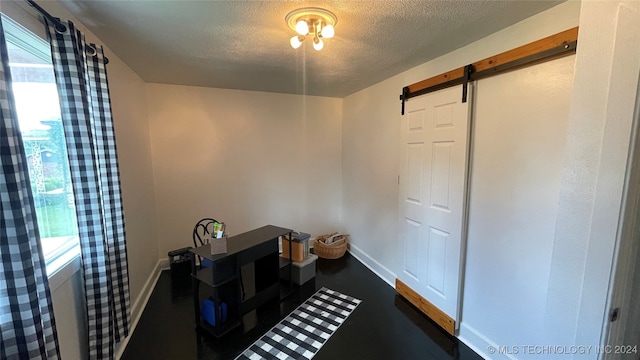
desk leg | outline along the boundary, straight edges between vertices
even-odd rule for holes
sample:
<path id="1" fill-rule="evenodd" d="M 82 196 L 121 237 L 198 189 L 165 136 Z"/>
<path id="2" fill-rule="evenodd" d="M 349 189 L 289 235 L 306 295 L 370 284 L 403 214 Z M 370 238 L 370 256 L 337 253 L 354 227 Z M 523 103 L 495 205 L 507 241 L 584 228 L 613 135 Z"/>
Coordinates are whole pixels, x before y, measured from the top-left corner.
<path id="1" fill-rule="evenodd" d="M 289 282 L 289 287 L 290 293 L 292 290 L 292 272 L 293 264 L 292 253 L 293 233 L 289 231 L 289 274 L 288 278 Z"/>
<path id="2" fill-rule="evenodd" d="M 200 283 L 196 276 L 197 271 L 196 258 L 196 254 L 191 254 L 191 264 L 192 286 L 194 306 L 194 315 L 195 315 L 194 319 L 196 327 L 197 331 L 199 327 L 201 314 L 200 315 L 199 292 L 199 287 Z"/>

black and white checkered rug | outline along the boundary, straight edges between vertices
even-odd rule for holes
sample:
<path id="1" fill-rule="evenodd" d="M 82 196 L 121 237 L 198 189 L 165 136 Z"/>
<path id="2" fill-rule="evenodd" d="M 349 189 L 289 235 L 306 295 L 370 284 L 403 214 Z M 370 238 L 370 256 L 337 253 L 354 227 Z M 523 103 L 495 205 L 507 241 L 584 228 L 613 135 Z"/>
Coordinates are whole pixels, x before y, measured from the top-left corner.
<path id="1" fill-rule="evenodd" d="M 311 359 L 315 355 L 331 336 L 355 309 L 362 300 L 357 299 L 323 287 L 319 290 L 236 358 L 236 360 L 281 359 Z"/>

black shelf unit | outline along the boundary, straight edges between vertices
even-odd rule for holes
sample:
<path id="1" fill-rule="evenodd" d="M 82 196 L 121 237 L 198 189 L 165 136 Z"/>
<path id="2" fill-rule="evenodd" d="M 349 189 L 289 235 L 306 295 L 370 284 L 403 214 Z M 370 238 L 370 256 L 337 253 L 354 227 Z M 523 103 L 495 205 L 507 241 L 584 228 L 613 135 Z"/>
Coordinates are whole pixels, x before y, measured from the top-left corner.
<path id="1" fill-rule="evenodd" d="M 240 325 L 243 315 L 271 301 L 279 300 L 285 295 L 281 290 L 280 271 L 288 266 L 290 272 L 292 260 L 280 258 L 278 248 L 278 237 L 285 235 L 291 235 L 292 230 L 271 225 L 268 225 L 251 231 L 227 238 L 227 253 L 212 255 L 210 245 L 205 245 L 189 250 L 192 254 L 191 259 L 195 319 L 196 329 L 204 331 L 218 337 L 223 335 Z M 249 263 L 254 263 L 255 279 L 255 295 L 247 299 L 244 298 L 244 287 L 240 270 L 242 266 Z M 201 317 L 201 302 L 208 297 L 212 299 L 214 303 L 216 318 L 216 327 L 210 324 Z M 223 301 L 227 306 L 227 317 L 223 323 L 217 316 L 220 312 L 220 305 Z M 201 269 L 195 261 L 198 257 L 210 260 L 212 265 Z"/>
<path id="2" fill-rule="evenodd" d="M 288 282 L 287 280 L 285 284 L 281 279 L 280 284 L 280 299 L 281 301 L 290 296 L 294 291 L 292 279 L 292 265 L 293 261 L 291 257 L 291 248 L 289 254 L 290 254 L 289 258 L 284 258 L 279 255 L 279 274 L 287 274 Z M 291 242 L 289 242 L 289 246 L 291 247 Z"/>

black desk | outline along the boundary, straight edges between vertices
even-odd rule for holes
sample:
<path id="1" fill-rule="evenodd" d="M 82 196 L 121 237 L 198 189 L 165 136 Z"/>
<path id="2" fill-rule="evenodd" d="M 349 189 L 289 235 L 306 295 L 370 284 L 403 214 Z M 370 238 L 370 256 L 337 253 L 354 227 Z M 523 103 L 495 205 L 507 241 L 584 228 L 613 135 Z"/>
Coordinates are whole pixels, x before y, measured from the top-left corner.
<path id="1" fill-rule="evenodd" d="M 227 238 L 227 253 L 211 255 L 211 245 L 205 245 L 189 250 L 192 254 L 191 264 L 192 268 L 193 294 L 196 327 L 207 331 L 216 336 L 221 336 L 241 324 L 241 317 L 248 312 L 272 300 L 280 298 L 280 269 L 284 266 L 288 266 L 291 272 L 291 259 L 281 261 L 279 256 L 278 241 L 279 237 L 287 234 L 291 236 L 292 230 L 272 225 L 268 225 L 251 231 Z M 211 291 L 211 297 L 215 304 L 215 314 L 220 314 L 220 303 L 224 302 L 227 306 L 227 319 L 222 324 L 216 319 L 216 326 L 212 326 L 201 318 L 201 304 L 200 287 L 201 283 L 208 285 Z M 255 280 L 255 295 L 249 299 L 244 298 L 244 288 L 240 270 L 242 266 L 254 262 Z M 200 270 L 195 262 L 197 256 L 211 260 L 212 266 Z"/>

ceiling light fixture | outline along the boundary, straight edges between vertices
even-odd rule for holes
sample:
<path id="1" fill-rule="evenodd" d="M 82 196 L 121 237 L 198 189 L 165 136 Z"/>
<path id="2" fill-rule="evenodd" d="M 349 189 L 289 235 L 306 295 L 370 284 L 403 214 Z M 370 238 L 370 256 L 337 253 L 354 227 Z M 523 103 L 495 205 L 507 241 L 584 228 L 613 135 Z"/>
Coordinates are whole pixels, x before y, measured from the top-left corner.
<path id="1" fill-rule="evenodd" d="M 333 38 L 335 34 L 335 26 L 337 23 L 337 17 L 331 12 L 324 9 L 312 7 L 308 7 L 292 11 L 286 15 L 285 20 L 290 28 L 295 31 L 298 35 L 293 36 L 290 40 L 290 45 L 295 49 L 299 48 L 307 37 L 312 38 L 313 48 L 318 51 L 324 47 L 324 43 L 322 39 L 326 39 Z"/>

